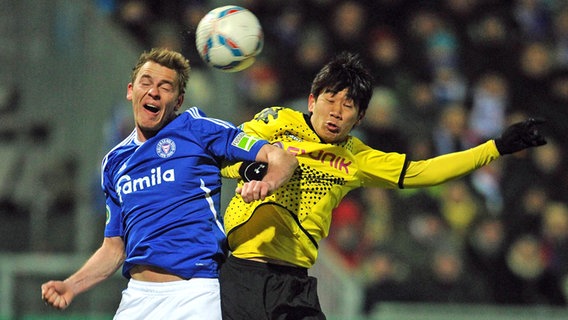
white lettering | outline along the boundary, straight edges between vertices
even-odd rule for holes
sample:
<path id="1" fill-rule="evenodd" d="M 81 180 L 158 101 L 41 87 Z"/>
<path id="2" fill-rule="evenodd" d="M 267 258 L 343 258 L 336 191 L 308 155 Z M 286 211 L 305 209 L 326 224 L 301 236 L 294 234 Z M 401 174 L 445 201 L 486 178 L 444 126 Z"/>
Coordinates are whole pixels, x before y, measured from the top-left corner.
<path id="1" fill-rule="evenodd" d="M 163 182 L 175 182 L 175 169 L 169 169 L 162 172 L 161 167 L 151 169 L 150 175 L 137 178 L 133 179 L 128 175 L 124 175 L 119 178 L 117 184 L 116 190 L 121 203 L 122 201 L 122 195 L 128 194 L 161 184 Z"/>

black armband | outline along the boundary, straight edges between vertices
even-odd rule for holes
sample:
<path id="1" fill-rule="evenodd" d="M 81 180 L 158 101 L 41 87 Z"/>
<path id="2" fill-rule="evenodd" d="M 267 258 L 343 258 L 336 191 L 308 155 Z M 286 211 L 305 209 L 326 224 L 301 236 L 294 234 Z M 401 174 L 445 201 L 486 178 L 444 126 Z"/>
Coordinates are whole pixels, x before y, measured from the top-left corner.
<path id="1" fill-rule="evenodd" d="M 246 161 L 241 164 L 239 169 L 239 173 L 242 179 L 246 182 L 248 182 L 252 180 L 256 180 L 260 181 L 264 177 L 266 173 L 268 168 L 268 164 L 263 162 L 256 162 Z"/>

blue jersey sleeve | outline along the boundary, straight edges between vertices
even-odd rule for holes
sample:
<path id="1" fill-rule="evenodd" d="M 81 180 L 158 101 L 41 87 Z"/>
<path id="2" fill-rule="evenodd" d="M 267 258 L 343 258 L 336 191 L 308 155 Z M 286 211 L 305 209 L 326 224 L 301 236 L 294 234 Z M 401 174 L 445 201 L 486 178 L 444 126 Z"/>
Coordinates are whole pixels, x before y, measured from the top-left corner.
<path id="1" fill-rule="evenodd" d="M 119 202 L 118 196 L 113 186 L 111 177 L 109 173 L 110 168 L 108 166 L 107 168 L 106 157 L 104 162 L 103 160 L 101 179 L 102 189 L 104 193 L 105 197 L 106 212 L 105 229 L 104 233 L 105 237 L 123 236 L 121 209 Z"/>
<path id="2" fill-rule="evenodd" d="M 243 161 L 254 161 L 258 152 L 268 141 L 247 134 L 229 122 L 222 120 L 206 117 L 204 113 L 195 107 L 188 110 L 188 113 L 196 120 L 201 120 L 194 122 L 195 129 L 191 131 L 198 135 L 203 144 L 205 149 L 210 151 L 216 157 L 220 159 L 225 159 L 232 162 Z"/>

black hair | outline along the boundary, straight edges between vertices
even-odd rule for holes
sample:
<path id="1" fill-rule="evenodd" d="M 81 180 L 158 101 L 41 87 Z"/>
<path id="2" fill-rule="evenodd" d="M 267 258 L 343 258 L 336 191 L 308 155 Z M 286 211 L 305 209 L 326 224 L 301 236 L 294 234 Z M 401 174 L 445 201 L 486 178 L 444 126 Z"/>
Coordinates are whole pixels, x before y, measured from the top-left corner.
<path id="1" fill-rule="evenodd" d="M 373 79 L 368 69 L 363 64 L 358 54 L 346 52 L 342 52 L 323 67 L 318 73 L 313 80 L 310 93 L 317 97 L 322 93 L 328 92 L 337 93 L 347 88 L 347 97 L 353 100 L 354 104 L 359 108 L 359 114 L 365 113 L 373 92 Z"/>

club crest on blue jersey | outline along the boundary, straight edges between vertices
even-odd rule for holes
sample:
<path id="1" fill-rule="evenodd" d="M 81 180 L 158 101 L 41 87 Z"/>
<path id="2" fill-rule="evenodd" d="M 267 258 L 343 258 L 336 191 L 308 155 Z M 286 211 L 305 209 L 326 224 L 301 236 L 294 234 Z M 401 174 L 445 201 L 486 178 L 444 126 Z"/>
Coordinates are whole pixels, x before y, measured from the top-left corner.
<path id="1" fill-rule="evenodd" d="M 176 145 L 174 141 L 168 138 L 164 138 L 157 143 L 156 150 L 157 154 L 162 158 L 167 158 L 171 156 L 175 153 L 176 149 Z"/>

